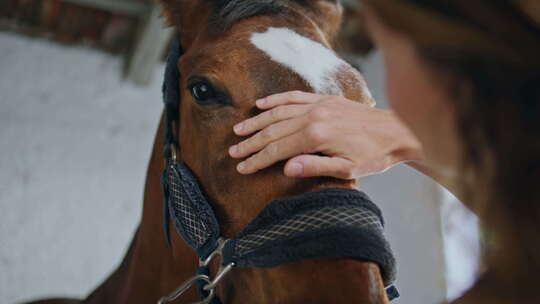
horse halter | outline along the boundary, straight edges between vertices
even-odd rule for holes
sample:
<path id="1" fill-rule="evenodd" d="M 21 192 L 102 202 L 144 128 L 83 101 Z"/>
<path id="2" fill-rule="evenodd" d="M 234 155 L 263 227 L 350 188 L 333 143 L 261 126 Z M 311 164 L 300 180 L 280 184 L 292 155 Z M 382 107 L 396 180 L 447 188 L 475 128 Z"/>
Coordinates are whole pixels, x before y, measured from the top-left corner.
<path id="1" fill-rule="evenodd" d="M 362 192 L 351 189 L 330 188 L 306 193 L 296 196 L 273 200 L 233 239 L 225 239 L 221 237 L 219 225 L 211 204 L 200 187 L 196 178 L 188 166 L 177 158 L 177 139 L 174 134 L 179 122 L 180 92 L 178 81 L 180 75 L 176 64 L 182 53 L 180 42 L 174 41 L 167 60 L 163 89 L 166 120 L 165 148 L 166 168 L 161 179 L 164 198 L 164 227 L 166 238 L 170 245 L 169 221 L 173 221 L 177 231 L 183 239 L 195 252 L 199 259 L 199 266 L 195 275 L 185 282 L 169 295 L 161 298 L 157 304 L 168 303 L 176 299 L 193 286 L 197 286 L 201 296 L 200 304 L 212 303 L 217 304 L 221 303 L 216 294 L 215 289 L 218 283 L 231 271 L 237 267 L 273 267 L 307 259 L 344 257 L 373 262 L 380 267 L 389 300 L 396 298 L 400 295 L 392 284 L 395 277 L 395 260 L 389 245 L 383 234 L 383 219 L 380 209 Z M 213 279 L 210 274 L 209 265 L 214 258 L 220 258 L 220 268 Z"/>

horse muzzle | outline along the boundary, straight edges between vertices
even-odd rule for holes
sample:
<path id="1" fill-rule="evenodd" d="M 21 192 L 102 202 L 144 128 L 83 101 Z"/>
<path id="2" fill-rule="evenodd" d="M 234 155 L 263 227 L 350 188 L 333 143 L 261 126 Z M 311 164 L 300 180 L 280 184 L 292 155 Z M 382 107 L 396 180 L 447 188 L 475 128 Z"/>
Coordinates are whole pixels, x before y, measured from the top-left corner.
<path id="1" fill-rule="evenodd" d="M 203 193 L 194 175 L 184 163 L 171 159 L 162 177 L 164 200 L 164 227 L 167 240 L 170 240 L 169 221 L 173 221 L 177 231 L 188 245 L 194 250 L 199 258 L 199 266 L 197 274 L 168 296 L 162 298 L 159 303 L 167 303 L 177 298 L 193 285 L 197 286 L 202 299 L 199 303 L 221 303 L 215 295 L 215 287 L 228 273 L 238 267 L 267 268 L 308 259 L 329 258 L 351 258 L 376 263 L 380 268 L 386 290 L 391 301 L 399 295 L 392 284 L 395 278 L 395 260 L 389 245 L 383 233 L 384 222 L 381 211 L 364 193 L 354 189 L 330 188 L 306 193 L 296 196 L 273 200 L 233 239 L 225 239 L 221 237 L 219 223 L 210 204 Z M 211 280 L 208 266 L 214 258 L 221 258 L 220 267 L 215 277 Z"/>

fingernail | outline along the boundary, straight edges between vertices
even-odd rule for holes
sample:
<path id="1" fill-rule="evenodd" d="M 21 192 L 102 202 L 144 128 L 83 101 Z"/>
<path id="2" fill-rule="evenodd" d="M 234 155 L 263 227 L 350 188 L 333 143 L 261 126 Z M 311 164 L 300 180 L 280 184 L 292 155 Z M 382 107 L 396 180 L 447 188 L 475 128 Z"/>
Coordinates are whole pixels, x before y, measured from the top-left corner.
<path id="1" fill-rule="evenodd" d="M 260 99 L 256 101 L 256 104 L 259 106 L 264 106 L 267 102 L 268 101 L 264 98 L 262 99 Z"/>
<path id="2" fill-rule="evenodd" d="M 288 170 L 290 175 L 294 176 L 298 176 L 302 175 L 303 171 L 303 166 L 302 164 L 297 162 L 294 162 L 289 165 L 289 170 Z"/>
<path id="3" fill-rule="evenodd" d="M 242 123 L 240 123 L 234 126 L 234 131 L 237 133 L 241 132 L 244 128 L 244 124 Z"/>
<path id="4" fill-rule="evenodd" d="M 242 162 L 237 165 L 237 169 L 240 173 L 244 173 L 243 172 L 246 168 L 246 166 L 244 162 Z"/>
<path id="5" fill-rule="evenodd" d="M 229 150 L 229 154 L 233 156 L 237 154 L 238 154 L 238 146 L 236 145 L 234 145 L 230 147 Z"/>

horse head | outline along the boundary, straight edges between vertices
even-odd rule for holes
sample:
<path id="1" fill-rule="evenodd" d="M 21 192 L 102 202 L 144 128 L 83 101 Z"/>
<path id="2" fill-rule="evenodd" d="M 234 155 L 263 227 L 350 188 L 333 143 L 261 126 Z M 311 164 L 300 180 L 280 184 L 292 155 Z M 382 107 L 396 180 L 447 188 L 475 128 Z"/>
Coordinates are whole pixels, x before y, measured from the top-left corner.
<path id="1" fill-rule="evenodd" d="M 249 176 L 240 175 L 236 170 L 238 162 L 228 155 L 228 148 L 242 140 L 232 132 L 235 124 L 258 113 L 255 103 L 257 99 L 276 93 L 296 90 L 332 95 L 341 95 L 361 103 L 374 104 L 361 74 L 336 55 L 331 47 L 340 26 L 342 9 L 338 1 L 324 0 L 312 1 L 224 0 L 161 0 L 168 22 L 175 27 L 182 52 L 176 63 L 179 73 L 177 81 L 179 92 L 178 124 L 174 126 L 174 135 L 178 141 L 178 157 L 191 171 L 198 181 L 216 216 L 222 237 L 233 238 L 273 200 L 325 188 L 354 188 L 356 181 L 325 178 L 294 179 L 283 176 L 283 162 Z M 261 303 L 383 303 L 387 301 L 380 269 L 375 263 L 349 258 L 323 258 L 300 261 L 274 267 L 234 269 L 218 286 L 217 293 L 224 303 L 256 302 Z M 186 244 L 180 237 L 172 236 L 172 251 L 185 252 Z M 178 263 L 191 263 L 195 268 L 196 259 L 177 256 Z M 210 272 L 215 274 L 218 270 L 218 263 L 211 263 Z"/>

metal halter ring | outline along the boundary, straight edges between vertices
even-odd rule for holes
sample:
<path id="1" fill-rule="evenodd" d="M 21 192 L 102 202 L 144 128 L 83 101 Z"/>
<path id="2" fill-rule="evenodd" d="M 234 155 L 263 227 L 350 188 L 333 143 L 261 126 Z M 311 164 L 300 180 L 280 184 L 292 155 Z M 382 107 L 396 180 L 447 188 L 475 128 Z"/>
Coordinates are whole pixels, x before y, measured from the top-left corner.
<path id="1" fill-rule="evenodd" d="M 170 144 L 169 147 L 170 147 L 171 157 L 175 162 L 178 158 L 177 148 L 176 148 L 175 144 Z"/>
<path id="2" fill-rule="evenodd" d="M 235 265 L 235 264 L 236 263 L 232 262 L 225 266 L 226 267 L 221 266 L 216 276 L 213 281 L 210 282 L 203 287 L 203 290 L 208 291 L 211 293 L 213 293 L 218 283 L 229 273 Z"/>
<path id="3" fill-rule="evenodd" d="M 217 248 L 212 251 L 205 260 L 199 259 L 199 266 L 202 267 L 208 266 L 213 259 L 217 256 L 218 256 L 222 257 L 223 253 L 223 248 L 224 250 L 225 244 L 230 240 L 227 240 L 223 238 L 219 238 L 217 241 Z"/>
<path id="4" fill-rule="evenodd" d="M 209 277 L 201 274 L 202 275 L 197 275 L 191 278 L 184 283 L 173 292 L 169 295 L 163 297 L 156 303 L 163 304 L 171 302 L 175 300 L 192 287 L 195 283 L 199 281 L 203 281 L 207 283 L 207 285 L 212 283 Z M 191 304 L 207 304 L 211 302 L 215 295 L 215 290 L 211 289 L 206 297 L 200 301 Z"/>
<path id="5" fill-rule="evenodd" d="M 213 291 L 226 274 L 231 271 L 235 264 L 233 261 L 225 266 L 221 263 L 215 278 L 209 283 L 204 286 L 202 290 L 209 291 Z M 219 237 L 218 242 L 218 247 L 204 260 L 199 260 L 199 267 L 207 267 L 214 258 L 218 256 L 222 259 L 224 245 L 229 241 Z"/>
<path id="6" fill-rule="evenodd" d="M 173 292 L 171 294 L 161 298 L 158 302 L 158 304 L 163 304 L 171 302 L 177 299 L 199 281 L 204 281 L 205 285 L 201 288 L 205 291 L 208 291 L 208 295 L 200 301 L 192 303 L 190 304 L 207 304 L 211 302 L 215 296 L 215 289 L 217 285 L 232 269 L 236 264 L 233 261 L 225 266 L 221 264 L 215 278 L 212 281 L 209 276 L 202 274 L 196 275 L 189 279 L 185 282 Z M 204 260 L 200 260 L 199 263 L 201 267 L 207 267 L 216 256 L 222 257 L 222 252 L 227 240 L 220 238 L 218 241 L 218 247 Z"/>

